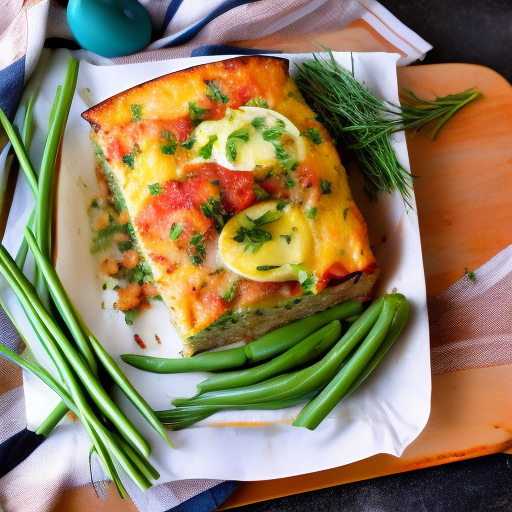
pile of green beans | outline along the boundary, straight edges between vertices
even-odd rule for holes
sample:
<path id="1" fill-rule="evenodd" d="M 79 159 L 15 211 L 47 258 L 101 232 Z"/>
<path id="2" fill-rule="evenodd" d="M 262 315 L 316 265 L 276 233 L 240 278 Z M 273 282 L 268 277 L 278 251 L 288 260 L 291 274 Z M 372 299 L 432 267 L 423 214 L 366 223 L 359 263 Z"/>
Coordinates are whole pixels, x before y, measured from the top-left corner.
<path id="1" fill-rule="evenodd" d="M 288 350 L 322 327 L 336 320 L 341 321 L 356 317 L 362 313 L 363 305 L 357 301 L 347 301 L 322 312 L 296 321 L 270 332 L 246 346 L 199 354 L 189 358 L 167 359 L 141 355 L 125 354 L 121 355 L 121 360 L 134 367 L 146 371 L 156 373 L 177 373 L 201 371 L 217 371 L 240 367 L 248 362 L 255 363 L 274 357 Z"/>
<path id="2" fill-rule="evenodd" d="M 89 330 L 66 293 L 51 262 L 51 206 L 53 174 L 58 149 L 66 122 L 77 79 L 78 62 L 71 58 L 63 87 L 59 86 L 50 117 L 50 126 L 39 174 L 35 172 L 28 157 L 28 147 L 30 143 L 30 119 L 34 96 L 28 104 L 21 139 L 0 108 L 0 121 L 7 133 L 36 200 L 36 204 L 24 233 L 24 240 L 15 260 L 0 243 L 0 273 L 16 296 L 35 334 L 57 369 L 60 378 L 56 378 L 40 365 L 24 359 L 0 344 L 0 355 L 9 359 L 37 376 L 63 399 L 36 432 L 48 436 L 69 410 L 74 412 L 85 428 L 92 443 L 91 452 L 97 453 L 122 497 L 127 495 L 119 474 L 119 468 L 142 490 L 147 490 L 160 475 L 146 459 L 150 454 L 150 446 L 131 421 L 106 392 L 105 388 L 114 381 L 150 426 L 170 445 L 166 430 L 154 412 L 130 383 L 119 367 Z M 32 253 L 36 264 L 34 284 L 22 273 L 29 249 Z M 27 345 L 30 337 L 23 333 L 7 303 L 0 295 L 0 303 L 19 331 Z"/>
<path id="3" fill-rule="evenodd" d="M 404 326 L 409 312 L 408 304 L 403 294 L 393 293 L 377 299 L 355 320 L 340 339 L 341 327 L 338 321 L 334 321 L 272 360 L 261 365 L 215 375 L 198 384 L 199 393 L 189 398 L 177 398 L 171 401 L 176 408 L 157 412 L 157 416 L 164 423 L 177 430 L 191 425 L 221 410 L 244 409 L 272 409 L 290 407 L 309 400 L 292 425 L 315 429 L 338 403 L 360 385 L 373 370 L 397 338 Z M 309 366 L 287 373 L 291 369 L 314 359 L 339 337 L 337 342 L 321 359 Z M 308 359 L 305 354 L 306 347 L 320 347 L 324 349 L 315 351 Z"/>

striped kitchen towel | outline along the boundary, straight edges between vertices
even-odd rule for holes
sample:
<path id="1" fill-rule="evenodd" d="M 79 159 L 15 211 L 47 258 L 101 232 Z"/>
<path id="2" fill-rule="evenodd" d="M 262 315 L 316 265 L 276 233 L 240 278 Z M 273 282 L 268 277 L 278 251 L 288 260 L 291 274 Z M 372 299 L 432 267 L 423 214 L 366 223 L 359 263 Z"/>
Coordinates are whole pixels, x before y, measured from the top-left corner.
<path id="1" fill-rule="evenodd" d="M 347 27 L 352 45 L 356 40 L 360 46 L 335 49 L 367 51 L 393 51 L 402 55 L 399 64 L 403 65 L 422 58 L 431 47 L 374 0 L 211 0 L 205 3 L 194 0 L 142 0 L 152 21 L 154 41 L 141 52 L 127 57 L 108 59 L 88 55 L 88 59 L 104 65 L 110 65 L 211 54 L 256 52 L 255 48 L 271 48 L 274 40 L 286 38 L 290 51 L 300 51 L 301 40 L 315 40 L 318 34 L 339 34 L 339 30 Z M 27 430 L 24 412 L 24 397 L 19 370 L 9 363 L 0 359 L 0 509 L 12 512 L 44 512 L 52 509 L 62 489 L 86 485 L 96 479 L 96 490 L 101 493 L 101 478 L 91 474 L 88 457 L 89 444 L 79 424 L 58 427 L 47 440 Z M 14 117 L 26 82 L 36 66 L 45 43 L 51 47 L 63 46 L 77 48 L 66 21 L 65 1 L 37 0 L 2 0 L 0 11 L 0 105 L 10 119 Z M 143 511 L 162 512 L 178 507 L 180 512 L 213 510 L 236 488 L 236 482 L 223 482 L 215 480 L 187 480 L 154 486 L 144 497 L 132 496 L 137 507 Z M 0 342 L 18 350 L 22 349 L 22 343 L 0 308 Z M 0 201 L 8 167 L 8 145 L 0 155 Z M 230 45 L 241 41 L 253 49 L 234 48 Z M 0 132 L 0 151 L 5 141 Z"/>
<path id="2" fill-rule="evenodd" d="M 141 0 L 152 21 L 155 39 L 147 48 L 135 55 L 113 59 L 98 59 L 105 64 L 128 63 L 190 56 L 199 47 L 207 46 L 210 53 L 216 50 L 210 46 L 245 40 L 263 40 L 267 45 L 275 37 L 314 39 L 317 33 L 332 33 L 349 25 L 354 31 L 360 30 L 362 23 L 367 29 L 365 40 L 373 47 L 343 48 L 358 51 L 395 51 L 401 54 L 400 64 L 408 64 L 423 57 L 432 47 L 403 24 L 375 0 L 211 0 L 205 3 L 194 0 Z M 46 40 L 54 46 L 69 46 L 73 38 L 66 20 L 65 1 L 39 0 L 2 0 L 0 19 L 0 105 L 11 120 L 14 115 L 25 83 L 34 69 Z"/>

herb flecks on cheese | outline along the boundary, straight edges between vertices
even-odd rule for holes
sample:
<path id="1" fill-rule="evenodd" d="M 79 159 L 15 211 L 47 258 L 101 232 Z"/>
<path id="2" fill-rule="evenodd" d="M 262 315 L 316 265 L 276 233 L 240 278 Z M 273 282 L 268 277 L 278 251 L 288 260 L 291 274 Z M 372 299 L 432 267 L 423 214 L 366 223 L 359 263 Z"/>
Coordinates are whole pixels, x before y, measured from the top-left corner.
<path id="1" fill-rule="evenodd" d="M 305 157 L 304 143 L 296 126 L 288 119 L 279 113 L 265 108 L 244 106 L 238 109 L 228 110 L 223 118 L 218 120 L 207 120 L 200 123 L 195 130 L 193 136 L 196 140 L 192 151 L 197 151 L 197 157 L 217 163 L 228 169 L 237 170 L 252 171 L 256 168 L 265 168 L 273 165 L 287 171 L 294 170 Z M 205 152 L 204 147 L 211 148 L 211 152 Z M 215 142 L 211 143 L 212 137 L 216 137 Z"/>
<path id="2" fill-rule="evenodd" d="M 377 267 L 370 248 L 363 219 L 352 199 L 344 170 L 327 131 L 316 119 L 287 72 L 287 63 L 279 59 L 264 57 L 244 57 L 200 66 L 168 75 L 121 93 L 83 114 L 93 127 L 91 136 L 97 147 L 96 158 L 128 219 L 134 246 L 130 250 L 126 233 L 115 233 L 118 257 L 138 253 L 142 261 L 128 272 L 140 286 L 143 266 L 150 268 L 156 287 L 182 337 L 191 338 L 209 330 L 213 333 L 227 317 L 232 324 L 238 311 L 279 311 L 282 304 L 294 303 L 306 295 L 304 301 L 351 275 L 373 275 Z M 101 247 L 105 232 L 98 234 L 96 246 Z"/>
<path id="3" fill-rule="evenodd" d="M 302 263 L 310 268 L 312 263 L 311 255 L 313 248 L 313 239 L 307 219 L 298 205 L 289 203 L 282 209 L 278 210 L 279 201 L 270 200 L 252 206 L 234 216 L 224 227 L 219 240 L 219 254 L 225 266 L 234 272 L 249 279 L 260 281 L 280 282 L 297 279 L 296 273 L 290 264 Z M 261 268 L 267 269 L 263 274 Z M 292 238 L 290 234 L 294 228 Z"/>

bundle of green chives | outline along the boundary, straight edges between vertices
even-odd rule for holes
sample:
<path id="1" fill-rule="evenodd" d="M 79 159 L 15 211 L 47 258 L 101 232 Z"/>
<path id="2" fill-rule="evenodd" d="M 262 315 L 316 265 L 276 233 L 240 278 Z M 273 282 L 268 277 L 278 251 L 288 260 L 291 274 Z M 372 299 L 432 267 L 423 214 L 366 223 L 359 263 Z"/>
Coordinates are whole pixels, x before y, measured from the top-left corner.
<path id="1" fill-rule="evenodd" d="M 57 369 L 60 378 L 56 378 L 38 364 L 26 360 L 0 344 L 0 356 L 6 357 L 38 377 L 61 397 L 62 401 L 41 425 L 37 432 L 48 436 L 70 408 L 85 427 L 92 444 L 92 448 L 99 456 L 122 497 L 126 494 L 120 475 L 121 469 L 141 490 L 147 490 L 160 475 L 147 460 L 150 450 L 148 443 L 105 391 L 105 385 L 115 382 L 144 418 L 170 445 L 164 428 L 152 410 L 130 383 L 118 366 L 87 327 L 66 293 L 51 262 L 51 213 L 53 205 L 54 167 L 75 89 L 78 71 L 78 61 L 70 59 L 64 85 L 58 89 L 50 117 L 50 124 L 39 175 L 35 171 L 28 156 L 31 134 L 32 97 L 27 107 L 21 139 L 0 108 L 0 120 L 8 136 L 26 178 L 36 199 L 36 204 L 24 233 L 25 239 L 15 259 L 0 244 L 0 273 L 16 296 L 35 334 Z M 35 285 L 22 272 L 29 248 L 36 263 Z M 14 317 L 0 296 L 1 305 L 13 321 Z M 29 336 L 20 331 L 23 340 L 28 341 Z M 109 381 L 101 380 L 99 375 L 106 375 Z"/>

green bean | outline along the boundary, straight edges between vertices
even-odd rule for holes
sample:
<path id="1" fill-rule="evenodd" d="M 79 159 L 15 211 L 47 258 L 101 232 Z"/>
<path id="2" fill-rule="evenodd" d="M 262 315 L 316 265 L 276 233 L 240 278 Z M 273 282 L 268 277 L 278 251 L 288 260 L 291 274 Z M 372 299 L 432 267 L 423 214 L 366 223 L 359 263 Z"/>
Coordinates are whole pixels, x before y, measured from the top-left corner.
<path id="1" fill-rule="evenodd" d="M 22 368 L 32 373 L 45 383 L 67 403 L 72 403 L 72 399 L 70 395 L 61 384 L 57 382 L 53 376 L 44 368 L 30 361 L 23 358 L 8 348 L 0 344 L 0 355 L 10 360 Z"/>
<path id="2" fill-rule="evenodd" d="M 315 358 L 329 349 L 338 340 L 341 333 L 341 323 L 335 320 L 312 334 L 293 347 L 266 363 L 237 371 L 227 372 L 215 375 L 201 382 L 197 386 L 201 393 L 242 387 L 257 383 L 276 375 L 285 372 L 294 367 L 299 366 Z"/>
<path id="3" fill-rule="evenodd" d="M 124 362 L 136 368 L 146 371 L 156 373 L 178 373 L 202 371 L 214 371 L 232 368 L 242 366 L 246 361 L 245 346 L 200 354 L 187 358 L 167 359 L 148 356 L 128 354 L 124 354 L 120 356 Z"/>
<path id="4" fill-rule="evenodd" d="M 35 319 L 49 332 L 47 347 L 53 356 L 55 363 L 63 359 L 60 350 L 65 354 L 69 362 L 85 387 L 102 412 L 106 415 L 119 430 L 125 439 L 144 455 L 148 456 L 150 452 L 148 445 L 126 416 L 110 398 L 103 388 L 100 382 L 63 334 L 41 302 L 33 287 L 26 277 L 21 273 L 4 247 L 0 245 L 0 266 L 7 281 L 17 296 L 28 317 Z M 54 341 L 58 344 L 59 348 L 53 346 Z M 56 365 L 60 370 L 60 364 Z"/>
<path id="5" fill-rule="evenodd" d="M 384 303 L 381 315 L 366 338 L 348 362 L 326 387 L 301 411 L 293 423 L 294 426 L 303 426 L 313 431 L 320 423 L 334 408 L 346 394 L 352 385 L 370 362 L 385 339 L 402 302 L 406 300 L 402 294 L 392 294 L 384 297 Z"/>
<path id="6" fill-rule="evenodd" d="M 271 358 L 287 350 L 320 328 L 335 320 L 342 320 L 362 313 L 363 307 L 362 303 L 355 301 L 348 301 L 333 307 L 327 310 L 296 321 L 268 333 L 245 347 L 247 358 L 252 362 L 257 362 Z"/>
<path id="7" fill-rule="evenodd" d="M 281 375 L 251 386 L 207 393 L 184 399 L 172 399 L 172 404 L 178 407 L 201 405 L 238 405 L 246 403 L 259 403 L 267 401 L 284 399 L 318 390 L 333 377 L 346 357 L 351 351 L 367 334 L 373 326 L 380 314 L 383 306 L 383 298 L 374 302 L 350 327 L 346 333 L 330 351 L 318 362 L 307 368 L 288 374 Z"/>
<path id="8" fill-rule="evenodd" d="M 405 298 L 400 303 L 386 337 L 384 341 L 370 361 L 365 367 L 363 371 L 352 384 L 342 399 L 352 393 L 369 375 L 375 368 L 394 343 L 404 327 L 409 315 L 409 304 Z"/>
<path id="9" fill-rule="evenodd" d="M 106 434 L 105 428 L 95 417 L 73 378 L 67 381 L 73 397 L 43 368 L 30 362 L 25 360 L 5 347 L 0 346 L 0 354 L 8 358 L 22 367 L 32 372 L 56 392 L 65 401 L 67 405 L 77 416 L 84 425 L 96 447 L 99 441 L 99 453 L 104 445 L 105 437 L 111 434 Z M 151 472 L 155 475 L 159 475 L 152 467 L 133 450 L 130 450 L 131 463 L 124 454 L 125 460 L 121 461 L 123 468 L 129 472 L 135 480 L 140 479 L 134 473 L 133 468 L 127 467 L 133 462 L 139 469 L 142 463 L 145 468 L 145 473 Z M 109 457 L 106 451 L 100 456 L 104 461 L 106 466 L 114 481 L 116 480 L 112 471 L 116 468 L 108 461 Z M 111 438 L 108 441 L 111 451 L 118 455 L 121 453 L 119 448 L 114 446 Z M 71 376 L 63 359 L 61 367 L 64 373 L 69 377 Z M 143 489 L 148 488 L 146 480 L 142 480 L 137 483 L 141 485 Z"/>
<path id="10" fill-rule="evenodd" d="M 320 328 L 335 320 L 341 320 L 359 315 L 363 309 L 362 303 L 355 301 L 349 301 L 325 311 L 297 321 L 277 329 L 267 334 L 246 346 L 199 354 L 188 358 L 171 359 L 131 354 L 124 354 L 120 356 L 125 363 L 142 370 L 155 373 L 177 373 L 203 371 L 216 371 L 237 368 L 244 365 L 248 359 L 252 362 L 256 362 L 276 356 L 289 349 Z"/>
<path id="11" fill-rule="evenodd" d="M 214 414 L 223 410 L 275 410 L 289 408 L 311 399 L 316 393 L 313 392 L 302 395 L 296 396 L 286 399 L 253 404 L 249 404 L 225 406 L 202 406 L 180 407 L 168 410 L 155 412 L 165 425 L 169 426 L 174 430 L 180 430 L 196 423 Z"/>

